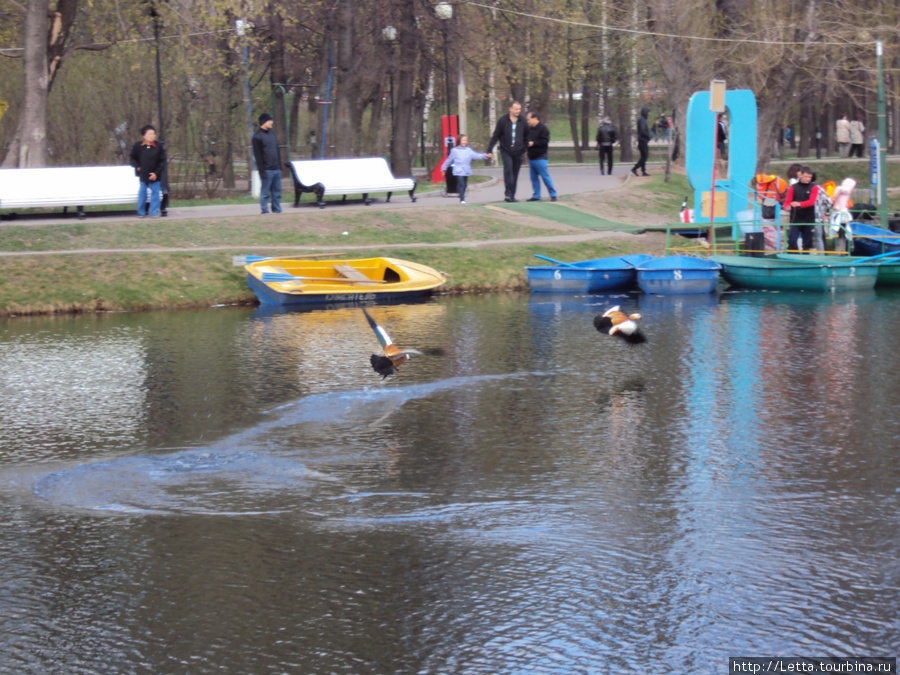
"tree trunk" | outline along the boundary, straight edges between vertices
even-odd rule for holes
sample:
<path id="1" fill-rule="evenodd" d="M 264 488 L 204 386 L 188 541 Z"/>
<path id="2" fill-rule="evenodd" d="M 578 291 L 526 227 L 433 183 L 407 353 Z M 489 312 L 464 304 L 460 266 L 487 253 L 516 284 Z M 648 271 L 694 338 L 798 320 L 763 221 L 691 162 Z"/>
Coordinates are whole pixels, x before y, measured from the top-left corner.
<path id="1" fill-rule="evenodd" d="M 815 134 L 814 109 L 814 105 L 810 97 L 805 97 L 801 100 L 800 109 L 800 122 L 798 134 L 799 140 L 798 157 L 807 159 L 810 155 L 811 142 Z"/>
<path id="2" fill-rule="evenodd" d="M 355 0 L 339 0 L 338 7 L 337 64 L 337 96 L 333 97 L 335 107 L 336 123 L 334 142 L 337 157 L 344 158 L 353 156 L 353 141 L 356 135 L 353 126 L 352 108 L 355 104 L 356 86 L 353 64 L 354 50 L 354 24 Z"/>
<path id="3" fill-rule="evenodd" d="M 592 83 L 586 82 L 583 91 L 583 96 L 581 104 L 581 148 L 589 151 L 592 139 L 593 126 L 591 123 L 592 104 L 596 94 L 596 90 Z"/>
<path id="4" fill-rule="evenodd" d="M 579 141 L 578 124 L 578 114 L 574 94 L 575 58 L 573 51 L 571 39 L 571 28 L 566 28 L 567 39 L 566 41 L 567 47 L 566 81 L 567 91 L 567 113 L 569 121 L 570 131 L 575 153 L 575 158 L 577 163 L 583 163 L 583 155 L 581 146 Z"/>
<path id="5" fill-rule="evenodd" d="M 398 33 L 398 42 L 399 62 L 395 74 L 395 174 L 399 176 L 412 176 L 412 160 L 415 150 L 412 143 L 413 135 L 412 122 L 414 117 L 413 112 L 414 74 L 420 33 L 415 22 L 415 0 L 401 0 L 398 4 L 399 14 L 401 18 Z"/>
<path id="6" fill-rule="evenodd" d="M 24 29 L 24 74 L 25 80 L 23 105 L 16 131 L 2 166 L 7 168 L 46 167 L 47 152 L 46 143 L 47 100 L 49 89 L 49 80 L 47 46 L 49 0 L 28 0 Z"/>

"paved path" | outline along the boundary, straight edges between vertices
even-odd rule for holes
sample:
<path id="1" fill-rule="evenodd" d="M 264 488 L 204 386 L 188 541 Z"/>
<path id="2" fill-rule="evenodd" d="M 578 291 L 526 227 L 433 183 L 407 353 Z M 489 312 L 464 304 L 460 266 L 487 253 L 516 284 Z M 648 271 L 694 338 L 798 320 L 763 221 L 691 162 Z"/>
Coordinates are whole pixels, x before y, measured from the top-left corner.
<path id="1" fill-rule="evenodd" d="M 599 166 L 596 161 L 582 165 L 559 165 L 550 167 L 551 178 L 559 194 L 566 195 L 618 188 L 629 180 L 635 180 L 629 172 L 630 165 L 619 165 L 614 167 L 613 176 L 600 176 Z M 367 207 L 361 203 L 330 204 L 325 211 L 342 211 L 360 209 L 397 209 L 444 205 L 462 208 L 467 208 L 458 204 L 458 195 L 442 197 L 439 189 L 418 194 L 417 203 L 412 203 L 405 193 L 395 194 L 389 204 L 380 200 Z M 234 204 L 195 206 L 179 206 L 168 209 L 167 219 L 178 220 L 259 215 L 259 203 L 248 196 L 246 204 Z M 466 196 L 468 204 L 504 203 L 504 187 L 502 179 L 502 167 L 479 168 L 475 173 L 492 178 L 488 182 L 473 185 Z M 289 193 L 284 204 L 284 214 L 319 213 L 311 194 L 304 194 L 299 208 L 293 208 L 293 194 Z M 58 217 L 30 218 L 0 221 L 0 227 L 11 225 L 20 226 L 58 224 L 73 221 L 71 215 L 65 219 Z M 517 189 L 517 198 L 522 202 L 533 195 L 527 164 L 520 172 Z M 103 215 L 89 210 L 89 222 L 117 222 L 135 220 L 137 215 Z M 542 196 L 546 201 L 550 197 L 542 184 Z M 651 172 L 662 171 L 662 167 L 649 166 Z M 279 214 L 271 214 L 270 218 L 278 218 Z"/>

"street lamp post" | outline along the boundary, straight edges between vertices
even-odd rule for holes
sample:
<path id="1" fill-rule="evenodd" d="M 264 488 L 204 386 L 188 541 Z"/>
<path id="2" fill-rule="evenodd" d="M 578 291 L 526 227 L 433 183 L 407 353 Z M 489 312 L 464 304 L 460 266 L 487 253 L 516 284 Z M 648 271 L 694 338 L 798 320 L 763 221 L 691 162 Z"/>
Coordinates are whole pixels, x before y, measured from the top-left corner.
<path id="1" fill-rule="evenodd" d="M 440 2 L 435 7 L 435 12 L 438 18 L 442 21 L 443 43 L 443 50 L 445 77 L 445 92 L 447 111 L 448 134 L 450 129 L 451 109 L 450 89 L 449 80 L 449 72 L 448 49 L 447 45 L 448 41 L 448 25 L 453 16 L 453 6 L 447 2 Z M 445 145 L 448 143 L 445 138 Z"/>
<path id="2" fill-rule="evenodd" d="M 877 70 L 878 81 L 877 86 L 878 142 L 879 140 L 878 163 L 880 168 L 879 185 L 879 201 L 880 223 L 883 229 L 888 230 L 887 193 L 887 120 L 882 58 L 883 54 L 883 42 L 879 39 L 876 44 Z"/>
<path id="3" fill-rule="evenodd" d="M 158 136 L 160 145 L 165 148 L 161 74 L 160 39 L 159 30 L 160 16 L 156 6 L 156 2 L 168 0 L 144 0 L 149 3 L 148 14 L 153 19 L 154 25 L 155 57 L 157 88 L 158 118 Z M 169 199 L 168 163 L 160 175 L 161 200 L 160 213 L 163 217 L 167 216 L 167 210 Z"/>
<path id="4" fill-rule="evenodd" d="M 390 161 L 392 170 L 394 166 L 394 135 L 395 131 L 394 120 L 394 98 L 393 94 L 394 54 L 394 47 L 397 37 L 397 29 L 389 25 L 384 28 L 382 32 L 383 39 L 388 43 L 390 51 L 389 62 L 389 91 L 390 113 L 391 126 L 390 127 Z"/>

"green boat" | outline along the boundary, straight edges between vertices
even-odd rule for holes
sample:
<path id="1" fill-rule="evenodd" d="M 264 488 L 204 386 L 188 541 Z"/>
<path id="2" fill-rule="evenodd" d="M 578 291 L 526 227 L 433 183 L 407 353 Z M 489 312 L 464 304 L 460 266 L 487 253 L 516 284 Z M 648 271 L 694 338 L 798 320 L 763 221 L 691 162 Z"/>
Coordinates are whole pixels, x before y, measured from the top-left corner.
<path id="1" fill-rule="evenodd" d="M 777 255 L 778 259 L 786 260 L 808 264 L 819 264 L 823 263 L 852 265 L 860 261 L 871 260 L 865 256 L 842 256 L 808 255 L 788 254 L 782 253 Z M 885 286 L 900 286 L 900 259 L 892 258 L 884 261 L 870 261 L 878 266 L 877 275 L 875 285 L 880 287 Z"/>
<path id="2" fill-rule="evenodd" d="M 805 262 L 797 262 L 773 258 L 715 255 L 710 258 L 722 266 L 722 277 L 733 287 L 764 290 L 833 292 L 847 290 L 870 289 L 874 287 L 878 272 L 878 264 L 865 264 L 855 265 L 831 261 L 819 263 Z"/>

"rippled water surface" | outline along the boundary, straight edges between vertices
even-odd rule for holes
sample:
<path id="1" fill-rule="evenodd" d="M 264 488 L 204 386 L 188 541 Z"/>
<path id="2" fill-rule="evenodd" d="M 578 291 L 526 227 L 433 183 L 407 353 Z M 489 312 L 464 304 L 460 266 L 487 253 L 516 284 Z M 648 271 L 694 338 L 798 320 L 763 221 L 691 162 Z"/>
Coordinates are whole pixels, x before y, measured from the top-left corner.
<path id="1" fill-rule="evenodd" d="M 0 672 L 21 673 L 506 673 L 726 673 L 729 655 L 895 655 L 900 644 L 900 355 L 900 293 L 871 292 L 833 295 L 753 293 L 703 297 L 566 297 L 518 295 L 444 299 L 370 309 L 400 345 L 429 350 L 382 384 L 367 362 L 377 343 L 358 308 L 280 314 L 236 309 L 5 321 L 0 331 Z M 640 309 L 649 344 L 633 349 L 592 329 L 593 315 L 616 303 Z"/>

